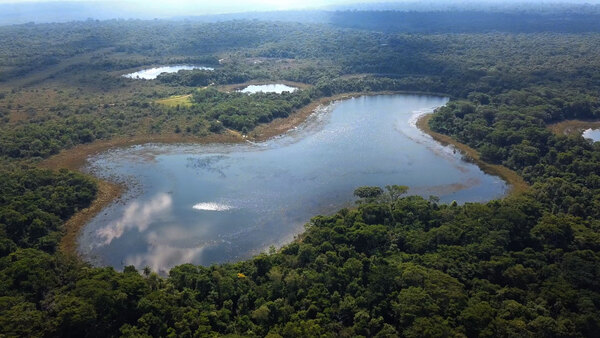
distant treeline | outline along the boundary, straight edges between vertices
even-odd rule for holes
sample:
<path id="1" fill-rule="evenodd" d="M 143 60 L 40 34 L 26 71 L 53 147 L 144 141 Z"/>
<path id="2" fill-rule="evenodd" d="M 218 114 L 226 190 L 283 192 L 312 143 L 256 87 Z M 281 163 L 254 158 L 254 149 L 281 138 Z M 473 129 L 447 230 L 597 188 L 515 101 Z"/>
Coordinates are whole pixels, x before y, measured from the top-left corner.
<path id="1" fill-rule="evenodd" d="M 499 32 L 524 33 L 545 32 L 568 33 L 600 32 L 600 12 L 591 6 L 588 11 L 574 12 L 566 11 L 541 14 L 529 12 L 493 12 L 478 10 L 416 11 L 394 11 L 390 10 L 378 11 L 339 11 L 330 13 L 330 23 L 335 26 L 341 27 L 372 30 L 386 32 L 425 33 L 476 33 Z"/>

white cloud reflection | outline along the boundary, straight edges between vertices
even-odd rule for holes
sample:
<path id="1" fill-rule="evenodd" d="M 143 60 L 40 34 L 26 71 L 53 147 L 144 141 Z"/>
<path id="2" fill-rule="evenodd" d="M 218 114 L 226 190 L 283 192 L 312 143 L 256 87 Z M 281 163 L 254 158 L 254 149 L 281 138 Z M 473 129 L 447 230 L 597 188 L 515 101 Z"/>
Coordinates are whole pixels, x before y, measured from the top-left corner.
<path id="1" fill-rule="evenodd" d="M 147 266 L 151 268 L 151 270 L 165 275 L 173 266 L 180 264 L 198 261 L 204 249 L 204 246 L 189 248 L 182 248 L 176 247 L 166 244 L 159 244 L 151 246 L 148 252 L 144 254 L 140 254 L 129 256 L 125 261 L 125 265 L 134 265 L 137 269 L 141 269 Z"/>
<path id="2" fill-rule="evenodd" d="M 200 262 L 203 250 L 214 243 L 199 242 L 198 239 L 204 237 L 205 228 L 197 228 L 190 232 L 190 229 L 183 228 L 176 226 L 168 226 L 147 233 L 145 236 L 148 250 L 144 253 L 134 254 L 127 257 L 124 261 L 125 265 L 133 265 L 138 269 L 142 269 L 147 266 L 153 271 L 166 275 L 170 269 L 174 266 L 186 263 Z"/>
<path id="3" fill-rule="evenodd" d="M 121 237 L 126 230 L 136 229 L 140 232 L 145 231 L 154 217 L 170 209 L 172 205 L 172 196 L 162 193 L 157 195 L 149 201 L 145 203 L 134 202 L 126 208 L 121 218 L 111 223 L 104 227 L 97 230 L 97 235 L 103 239 L 102 245 L 108 245 L 115 239 Z"/>

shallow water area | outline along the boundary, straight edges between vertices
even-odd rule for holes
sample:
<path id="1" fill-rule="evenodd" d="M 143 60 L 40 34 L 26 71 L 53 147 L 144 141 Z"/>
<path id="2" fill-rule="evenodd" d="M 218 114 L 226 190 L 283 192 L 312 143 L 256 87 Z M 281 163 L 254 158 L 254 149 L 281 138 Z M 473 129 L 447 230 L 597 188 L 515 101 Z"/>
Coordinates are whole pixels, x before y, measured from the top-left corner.
<path id="1" fill-rule="evenodd" d="M 129 264 L 141 268 L 147 266 L 163 274 L 177 264 L 190 263 L 206 265 L 246 259 L 273 246 L 280 246 L 292 240 L 313 216 L 335 212 L 343 207 L 354 205 L 353 190 L 359 186 L 408 185 L 409 193 L 428 197 L 435 194 L 445 202 L 485 201 L 501 197 L 509 190 L 503 179 L 485 174 L 476 165 L 467 162 L 451 147 L 441 145 L 415 127 L 417 117 L 445 104 L 448 99 L 441 97 L 417 95 L 379 95 L 348 99 L 317 110 L 306 122 L 284 135 L 259 143 L 197 145 L 193 144 L 148 144 L 111 150 L 89 159 L 85 170 L 99 177 L 125 183 L 129 188 L 125 196 L 102 211 L 83 229 L 78 245 L 81 254 L 96 265 L 109 265 L 119 269 Z"/>
<path id="2" fill-rule="evenodd" d="M 142 79 L 147 80 L 156 79 L 160 74 L 165 73 L 175 73 L 181 70 L 192 70 L 196 69 L 207 70 L 211 71 L 215 68 L 201 66 L 189 65 L 173 65 L 171 66 L 164 66 L 141 70 L 133 73 L 123 75 L 123 77 L 134 79 Z"/>
<path id="3" fill-rule="evenodd" d="M 239 91 L 243 93 L 247 93 L 252 94 L 261 92 L 266 93 L 275 93 L 280 94 L 284 92 L 295 92 L 298 88 L 285 85 L 286 84 L 265 84 L 263 85 L 250 85 Z"/>
<path id="4" fill-rule="evenodd" d="M 585 130 L 583 133 L 583 137 L 587 139 L 591 139 L 592 141 L 596 142 L 600 141 L 600 129 L 590 129 L 592 128 Z"/>

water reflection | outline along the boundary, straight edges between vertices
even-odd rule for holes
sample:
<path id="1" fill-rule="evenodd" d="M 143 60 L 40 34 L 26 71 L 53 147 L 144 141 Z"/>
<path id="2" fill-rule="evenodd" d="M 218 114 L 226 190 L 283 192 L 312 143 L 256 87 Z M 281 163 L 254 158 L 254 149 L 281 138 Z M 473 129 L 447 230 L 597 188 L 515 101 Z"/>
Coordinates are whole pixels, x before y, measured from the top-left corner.
<path id="1" fill-rule="evenodd" d="M 128 256 L 125 260 L 125 265 L 132 265 L 138 267 L 149 267 L 154 271 L 164 274 L 166 274 L 171 267 L 182 262 L 191 262 L 200 260 L 205 245 L 195 245 L 188 247 L 179 243 L 185 240 L 188 235 L 186 229 L 175 227 L 168 227 L 159 232 L 150 232 L 146 237 L 149 249 L 147 252 Z"/>
<path id="2" fill-rule="evenodd" d="M 110 244 L 113 240 L 122 236 L 124 232 L 129 230 L 134 229 L 141 233 L 145 231 L 156 215 L 169 211 L 172 205 L 172 197 L 164 193 L 159 193 L 148 202 L 133 201 L 130 205 L 125 208 L 121 218 L 97 230 L 97 235 L 102 240 L 101 244 L 106 245 Z"/>
<path id="3" fill-rule="evenodd" d="M 285 85 L 286 84 L 266 84 L 264 85 L 250 85 L 240 91 L 244 93 L 254 94 L 259 92 L 268 93 L 276 93 L 280 94 L 284 92 L 293 92 L 297 90 L 297 88 Z"/>
<path id="4" fill-rule="evenodd" d="M 587 139 L 591 139 L 592 141 L 596 142 L 600 141 L 600 129 L 588 129 L 583 132 L 583 137 Z"/>
<path id="5" fill-rule="evenodd" d="M 123 77 L 134 79 L 140 79 L 147 80 L 156 79 L 160 74 L 165 73 L 175 73 L 181 70 L 192 70 L 196 69 L 207 70 L 211 71 L 215 68 L 201 66 L 189 65 L 174 65 L 172 66 L 165 66 L 152 68 L 148 69 L 144 69 L 133 73 L 123 75 Z"/>
<path id="6" fill-rule="evenodd" d="M 475 164 L 465 162 L 451 147 L 442 146 L 413 126 L 416 116 L 447 103 L 447 98 L 412 95 L 385 95 L 344 100 L 320 110 L 303 125 L 283 136 L 259 143 L 199 145 L 189 144 L 170 145 L 150 144 L 112 150 L 91 158 L 87 171 L 106 179 L 116 178 L 137 184 L 138 189 L 129 191 L 122 202 L 111 205 L 95 218 L 84 228 L 79 244 L 81 254 L 96 265 L 109 265 L 120 268 L 131 263 L 140 269 L 147 265 L 157 271 L 166 271 L 172 266 L 188 262 L 206 265 L 244 259 L 267 249 L 272 245 L 279 246 L 291 240 L 314 215 L 332 212 L 353 204 L 353 189 L 363 185 L 385 186 L 390 184 L 409 185 L 410 193 L 427 197 L 437 195 L 445 202 L 485 201 L 502 196 L 508 188 L 500 178 L 484 174 Z"/>

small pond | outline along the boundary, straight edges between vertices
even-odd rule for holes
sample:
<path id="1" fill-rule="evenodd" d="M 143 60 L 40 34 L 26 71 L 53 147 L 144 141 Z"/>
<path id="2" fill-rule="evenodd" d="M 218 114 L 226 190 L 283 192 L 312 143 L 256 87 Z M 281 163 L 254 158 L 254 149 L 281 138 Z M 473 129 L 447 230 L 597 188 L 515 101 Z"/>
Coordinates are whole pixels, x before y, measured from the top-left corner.
<path id="1" fill-rule="evenodd" d="M 584 138 L 594 140 L 592 141 L 596 142 L 600 141 L 600 129 L 590 129 L 592 128 L 588 129 L 583 132 L 583 136 Z"/>
<path id="2" fill-rule="evenodd" d="M 147 80 L 156 79 L 160 74 L 165 73 L 173 73 L 177 72 L 181 70 L 193 70 L 195 69 L 208 70 L 212 71 L 215 68 L 201 66 L 189 65 L 174 65 L 170 66 L 164 66 L 141 70 L 133 73 L 122 75 L 125 77 L 133 79 L 142 79 Z"/>
<path id="3" fill-rule="evenodd" d="M 293 92 L 298 89 L 284 84 L 265 84 L 263 85 L 250 85 L 239 91 L 242 92 L 252 94 L 260 92 L 267 93 L 276 93 L 280 94 L 284 92 Z"/>
<path id="4" fill-rule="evenodd" d="M 407 185 L 411 194 L 440 196 L 443 202 L 486 201 L 504 196 L 509 187 L 502 179 L 482 172 L 478 166 L 465 161 L 452 147 L 442 146 L 416 128 L 415 123 L 418 116 L 446 104 L 447 98 L 418 95 L 381 95 L 355 98 L 337 102 L 317 110 L 306 122 L 286 134 L 261 143 L 227 144 L 148 144 L 110 150 L 89 159 L 85 170 L 101 178 L 127 183 L 129 188 L 125 196 L 102 211 L 84 228 L 78 242 L 80 253 L 94 264 L 112 266 L 121 270 L 125 265 L 146 266 L 162 273 L 176 265 L 188 262 L 205 265 L 246 259 L 273 246 L 280 246 L 290 241 L 303 230 L 303 225 L 316 215 L 332 213 L 343 207 L 354 205 L 353 190 L 359 186 Z"/>

